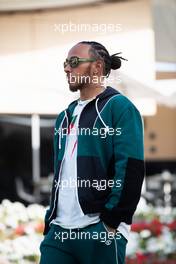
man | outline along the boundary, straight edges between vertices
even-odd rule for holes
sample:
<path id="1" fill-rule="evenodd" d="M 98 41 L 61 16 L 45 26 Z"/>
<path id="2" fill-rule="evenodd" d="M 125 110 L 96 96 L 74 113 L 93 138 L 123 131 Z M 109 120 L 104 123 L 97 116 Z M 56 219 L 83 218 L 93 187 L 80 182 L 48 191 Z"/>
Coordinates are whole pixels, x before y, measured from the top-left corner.
<path id="1" fill-rule="evenodd" d="M 125 255 L 127 242 L 133 215 L 139 202 L 144 174 L 143 123 L 139 112 L 130 100 L 112 87 L 104 87 L 104 79 L 109 76 L 111 69 L 120 69 L 122 57 L 115 54 L 111 56 L 102 44 L 92 41 L 82 41 L 75 45 L 69 52 L 64 65 L 64 70 L 67 75 L 70 91 L 80 91 L 80 98 L 69 104 L 68 108 L 61 112 L 56 121 L 54 143 L 54 176 L 50 206 L 45 215 L 44 239 L 40 246 L 41 255 L 40 264 L 106 264 L 125 264 Z"/>

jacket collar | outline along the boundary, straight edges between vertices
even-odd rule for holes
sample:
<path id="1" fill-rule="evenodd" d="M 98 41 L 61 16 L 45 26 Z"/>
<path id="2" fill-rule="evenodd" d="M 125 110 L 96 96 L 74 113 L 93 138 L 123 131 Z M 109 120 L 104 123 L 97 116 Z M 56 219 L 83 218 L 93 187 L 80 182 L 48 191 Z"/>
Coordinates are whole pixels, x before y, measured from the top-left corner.
<path id="1" fill-rule="evenodd" d="M 107 86 L 105 90 L 96 96 L 91 102 L 93 102 L 97 100 L 98 99 L 99 101 L 108 97 L 112 97 L 111 96 L 121 93 L 119 91 L 115 89 L 110 86 Z M 70 122 L 70 117 L 72 114 L 75 108 L 78 103 L 78 99 L 77 99 L 73 101 L 68 105 L 68 106 L 66 110 L 68 117 L 68 118 Z"/>

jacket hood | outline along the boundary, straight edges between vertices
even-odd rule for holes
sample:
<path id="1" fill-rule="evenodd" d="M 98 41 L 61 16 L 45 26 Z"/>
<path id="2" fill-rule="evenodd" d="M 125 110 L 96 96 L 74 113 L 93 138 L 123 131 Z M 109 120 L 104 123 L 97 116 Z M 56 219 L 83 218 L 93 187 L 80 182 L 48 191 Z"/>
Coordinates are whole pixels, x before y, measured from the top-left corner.
<path id="1" fill-rule="evenodd" d="M 117 94 L 121 93 L 117 90 L 109 86 L 107 86 L 105 90 L 101 93 L 97 95 L 95 99 L 99 98 L 100 99 L 98 100 L 103 99 L 107 97 L 110 97 L 116 94 Z"/>
<path id="2" fill-rule="evenodd" d="M 105 90 L 101 93 L 96 96 L 92 101 L 97 99 L 99 100 L 107 98 L 105 97 L 110 97 L 116 94 L 117 94 L 121 93 L 117 90 L 109 86 L 107 86 Z M 77 105 L 77 102 L 79 98 L 75 100 L 68 105 L 68 110 L 73 104 L 74 106 L 76 102 Z"/>
<path id="3" fill-rule="evenodd" d="M 109 98 L 115 95 L 120 94 L 120 92 L 113 88 L 109 86 L 107 86 L 105 90 L 101 93 L 97 95 L 94 99 L 91 100 L 91 102 L 95 104 L 95 107 L 97 114 L 98 117 L 101 121 L 106 130 L 104 131 L 108 132 L 109 131 L 109 127 L 108 126 L 103 119 L 99 110 L 98 105 L 98 101 L 102 101 L 101 100 L 109 97 Z M 65 118 L 67 122 L 67 129 L 71 120 L 70 117 L 74 110 L 78 102 L 79 97 L 77 100 L 75 100 L 69 104 L 67 109 L 64 110 L 64 114 L 65 112 L 63 119 L 61 123 L 61 129 L 64 121 Z M 61 147 L 61 137 L 59 137 L 59 150 Z"/>

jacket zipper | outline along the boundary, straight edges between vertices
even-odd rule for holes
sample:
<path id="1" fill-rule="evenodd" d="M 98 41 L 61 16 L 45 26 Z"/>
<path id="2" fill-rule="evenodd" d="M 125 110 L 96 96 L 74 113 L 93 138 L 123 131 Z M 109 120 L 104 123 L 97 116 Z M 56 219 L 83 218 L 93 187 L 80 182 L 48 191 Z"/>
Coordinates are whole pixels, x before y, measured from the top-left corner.
<path id="1" fill-rule="evenodd" d="M 62 170 L 63 162 L 65 158 L 65 153 L 67 152 L 65 152 L 67 141 L 67 137 L 66 135 L 66 139 L 64 153 L 61 163 L 60 168 L 58 173 L 59 173 L 57 185 L 54 196 L 54 204 L 53 209 L 50 216 L 49 215 L 48 221 L 52 216 L 53 214 L 55 209 L 56 199 L 57 199 L 56 194 L 59 186 L 60 180 L 60 175 Z M 68 118 L 65 110 L 65 115 L 67 119 L 67 130 L 68 128 Z"/>
<path id="2" fill-rule="evenodd" d="M 65 150 L 64 148 L 64 153 L 63 158 L 61 162 L 59 173 L 58 182 L 55 192 L 54 197 L 54 204 L 53 209 L 51 213 L 51 214 L 48 219 L 49 219 L 51 218 L 53 214 L 55 209 L 56 199 L 57 199 L 56 196 L 57 191 L 60 181 L 60 176 L 62 167 L 63 161 L 65 157 Z M 80 121 L 81 116 L 83 112 L 87 106 L 88 105 L 92 102 L 98 98 L 94 98 L 94 99 L 87 103 L 85 107 L 83 109 L 80 115 L 78 123 L 78 127 L 79 127 Z M 68 128 L 68 119 L 67 114 L 65 109 L 65 115 L 67 119 L 67 130 Z M 66 144 L 67 142 L 67 136 L 66 138 Z M 65 147 L 66 149 L 66 145 L 65 143 Z M 78 145 L 78 142 L 77 143 Z"/>

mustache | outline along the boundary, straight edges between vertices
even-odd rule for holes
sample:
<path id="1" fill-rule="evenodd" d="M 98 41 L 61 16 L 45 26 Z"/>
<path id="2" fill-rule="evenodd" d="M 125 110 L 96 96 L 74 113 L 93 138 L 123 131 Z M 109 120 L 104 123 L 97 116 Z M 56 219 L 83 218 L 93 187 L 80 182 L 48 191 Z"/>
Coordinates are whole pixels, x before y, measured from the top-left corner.
<path id="1" fill-rule="evenodd" d="M 76 73 L 75 74 L 69 73 L 70 74 L 66 74 L 66 78 L 68 79 L 69 78 L 73 78 L 71 77 L 76 78 L 82 77 L 82 78 L 86 77 L 84 78 L 88 77 L 92 77 L 88 74 L 84 74 Z"/>

